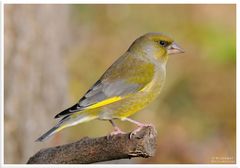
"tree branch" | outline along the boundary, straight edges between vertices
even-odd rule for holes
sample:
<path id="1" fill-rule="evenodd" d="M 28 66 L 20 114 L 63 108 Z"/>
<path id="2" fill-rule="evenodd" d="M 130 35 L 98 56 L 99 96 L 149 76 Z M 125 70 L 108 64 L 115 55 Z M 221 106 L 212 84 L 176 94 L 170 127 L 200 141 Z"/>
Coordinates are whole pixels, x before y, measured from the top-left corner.
<path id="1" fill-rule="evenodd" d="M 150 126 L 144 127 L 138 132 L 130 138 L 129 137 L 130 133 L 126 134 L 121 134 L 115 135 L 108 137 L 107 136 L 96 138 L 90 138 L 86 137 L 76 142 L 59 146 L 49 148 L 45 149 L 42 149 L 29 159 L 27 163 L 30 164 L 70 164 L 91 163 L 120 159 L 136 157 L 142 157 L 147 158 L 153 156 L 155 152 L 156 148 L 156 133 L 154 128 Z"/>

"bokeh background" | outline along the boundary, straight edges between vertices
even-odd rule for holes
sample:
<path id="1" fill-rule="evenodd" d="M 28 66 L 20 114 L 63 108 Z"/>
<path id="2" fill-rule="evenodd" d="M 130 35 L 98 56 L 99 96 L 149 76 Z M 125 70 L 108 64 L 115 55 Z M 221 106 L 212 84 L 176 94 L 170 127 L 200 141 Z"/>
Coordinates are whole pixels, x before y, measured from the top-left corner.
<path id="1" fill-rule="evenodd" d="M 44 143 L 37 143 L 33 141 L 57 122 L 53 118 L 57 113 L 74 104 L 115 60 L 126 51 L 132 42 L 139 36 L 148 32 L 164 32 L 173 37 L 178 44 L 184 49 L 187 53 L 170 57 L 167 67 L 167 80 L 160 97 L 147 108 L 131 117 L 141 122 L 154 124 L 158 132 L 158 138 L 156 155 L 152 158 L 142 159 L 120 160 L 107 163 L 235 163 L 236 151 L 236 5 L 160 5 L 4 5 L 4 20 L 4 106 L 4 157 L 5 163 L 26 163 L 29 157 L 36 153 L 39 149 L 75 141 L 85 136 L 94 137 L 106 135 L 113 130 L 109 123 L 97 120 L 69 128 L 62 131 Z M 132 131 L 136 127 L 128 122 L 116 121 L 118 125 L 125 131 Z"/>

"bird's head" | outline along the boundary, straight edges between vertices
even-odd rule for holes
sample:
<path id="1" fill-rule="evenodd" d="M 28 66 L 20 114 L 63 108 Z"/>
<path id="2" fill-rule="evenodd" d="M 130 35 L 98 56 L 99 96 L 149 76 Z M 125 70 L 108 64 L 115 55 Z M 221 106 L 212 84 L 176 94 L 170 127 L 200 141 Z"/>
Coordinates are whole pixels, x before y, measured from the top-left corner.
<path id="1" fill-rule="evenodd" d="M 175 54 L 182 53 L 184 52 L 182 48 L 177 45 L 172 38 L 161 33 L 148 33 L 144 35 L 143 35 L 133 42 L 129 49 L 130 52 L 138 52 L 138 54 L 143 55 L 153 56 L 159 60 L 166 61 L 169 55 Z"/>

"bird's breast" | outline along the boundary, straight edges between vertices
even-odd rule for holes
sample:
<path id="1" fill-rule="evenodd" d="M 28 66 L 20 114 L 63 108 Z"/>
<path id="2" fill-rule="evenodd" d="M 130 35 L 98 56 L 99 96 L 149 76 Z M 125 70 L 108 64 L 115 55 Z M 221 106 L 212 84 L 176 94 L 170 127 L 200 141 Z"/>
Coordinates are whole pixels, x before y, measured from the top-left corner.
<path id="1" fill-rule="evenodd" d="M 150 83 L 145 86 L 141 91 L 146 93 L 146 94 L 150 93 L 155 92 L 154 94 L 159 94 L 165 82 L 166 75 L 166 71 L 165 66 L 160 66 L 155 68 L 155 72 L 153 78 Z"/>

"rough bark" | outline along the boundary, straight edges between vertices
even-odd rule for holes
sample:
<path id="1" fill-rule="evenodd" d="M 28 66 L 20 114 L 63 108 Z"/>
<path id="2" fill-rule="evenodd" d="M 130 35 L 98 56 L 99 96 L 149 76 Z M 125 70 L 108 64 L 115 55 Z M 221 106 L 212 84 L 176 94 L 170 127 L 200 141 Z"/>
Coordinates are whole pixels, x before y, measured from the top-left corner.
<path id="1" fill-rule="evenodd" d="M 43 149 L 38 152 L 28 160 L 27 164 L 70 164 L 91 163 L 120 159 L 136 157 L 142 157 L 146 158 L 154 155 L 156 147 L 156 133 L 154 128 L 149 126 L 144 127 L 138 132 L 129 139 L 130 133 L 126 134 L 120 134 L 111 136 L 107 136 L 96 138 L 90 138 L 86 137 L 76 142 L 60 146 L 53 147 L 45 149 Z"/>

